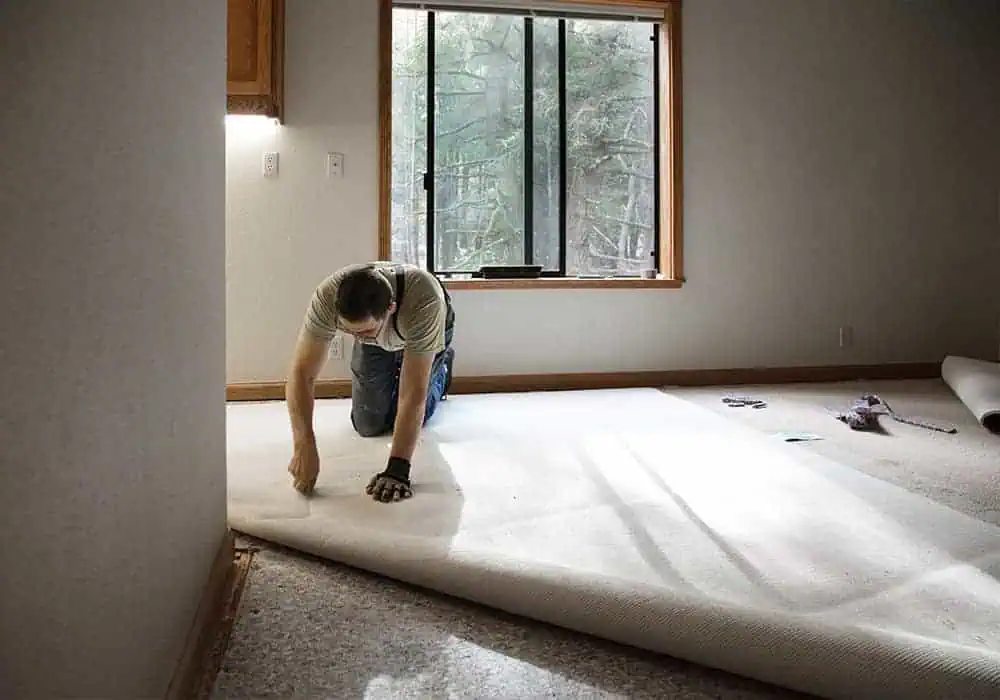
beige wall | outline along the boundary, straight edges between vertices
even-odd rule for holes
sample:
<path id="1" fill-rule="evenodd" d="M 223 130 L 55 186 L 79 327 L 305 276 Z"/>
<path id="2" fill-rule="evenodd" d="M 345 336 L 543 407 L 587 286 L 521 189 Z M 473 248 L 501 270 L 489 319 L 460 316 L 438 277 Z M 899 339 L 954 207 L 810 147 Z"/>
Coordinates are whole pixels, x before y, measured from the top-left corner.
<path id="1" fill-rule="evenodd" d="M 995 357 L 1000 313 L 994 279 L 999 268 L 1000 113 L 998 4 L 970 0 L 947 3 L 888 0 L 772 0 L 763 2 L 684 0 L 685 254 L 689 283 L 680 291 L 457 292 L 459 373 L 467 375 L 940 360 L 946 352 Z M 377 4 L 369 0 L 312 0 L 288 5 L 287 124 L 274 130 L 231 125 L 228 132 L 228 381 L 240 382 L 282 379 L 297 326 L 312 286 L 336 267 L 376 255 Z M 325 152 L 345 152 L 346 178 L 339 182 L 324 179 Z M 281 153 L 281 175 L 273 181 L 260 177 L 260 154 L 269 148 Z M 838 344 L 840 325 L 853 326 L 854 343 L 843 351 Z M 349 376 L 346 361 L 330 363 L 326 376 Z"/>
<path id="2" fill-rule="evenodd" d="M 0 3 L 0 226 L 0 378 L 0 698 L 90 697 L 117 698 L 163 697 L 225 529 L 224 297 L 224 127 L 225 3 L 194 0 L 166 2 L 35 0 Z"/>

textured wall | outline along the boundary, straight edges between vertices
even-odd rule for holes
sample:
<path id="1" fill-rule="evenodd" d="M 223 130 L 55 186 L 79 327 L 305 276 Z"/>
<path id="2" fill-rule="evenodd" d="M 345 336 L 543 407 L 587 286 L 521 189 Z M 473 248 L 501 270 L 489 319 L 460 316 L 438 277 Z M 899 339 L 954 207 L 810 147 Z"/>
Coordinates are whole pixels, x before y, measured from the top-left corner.
<path id="1" fill-rule="evenodd" d="M 998 198 L 1000 187 L 1000 3 L 969 0 L 946 2 L 883 0 L 684 0 L 684 162 L 686 287 L 678 291 L 458 291 L 454 295 L 459 318 L 456 372 L 464 375 L 940 360 L 946 352 L 996 357 L 1000 311 L 994 280 L 1000 265 Z M 312 0 L 288 5 L 287 125 L 269 130 L 242 124 L 228 132 L 228 381 L 235 382 L 283 379 L 298 323 L 312 286 L 337 266 L 377 254 L 377 7 L 368 0 Z M 346 153 L 346 177 L 338 182 L 324 179 L 324 156 L 330 150 Z M 279 150 L 282 172 L 276 181 L 260 177 L 261 151 Z M 838 329 L 852 325 L 854 343 L 840 350 Z M 330 362 L 326 376 L 349 377 L 346 362 Z"/>
<path id="2" fill-rule="evenodd" d="M 0 649 L 1 697 L 163 697 L 225 529 L 224 292 L 224 187 L 225 3 L 200 0 L 104 0 L 100 3 L 36 0 L 0 3 L 0 154 L 0 321 Z"/>

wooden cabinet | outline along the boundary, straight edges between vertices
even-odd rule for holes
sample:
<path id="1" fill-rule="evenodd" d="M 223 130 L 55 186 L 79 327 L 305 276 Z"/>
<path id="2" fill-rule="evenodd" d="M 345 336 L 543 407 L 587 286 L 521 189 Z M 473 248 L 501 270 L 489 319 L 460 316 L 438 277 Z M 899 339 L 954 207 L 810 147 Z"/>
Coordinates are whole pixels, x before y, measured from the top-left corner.
<path id="1" fill-rule="evenodd" d="M 284 28 L 285 0 L 228 0 L 227 21 L 227 113 L 261 115 L 283 120 L 284 64 Z"/>

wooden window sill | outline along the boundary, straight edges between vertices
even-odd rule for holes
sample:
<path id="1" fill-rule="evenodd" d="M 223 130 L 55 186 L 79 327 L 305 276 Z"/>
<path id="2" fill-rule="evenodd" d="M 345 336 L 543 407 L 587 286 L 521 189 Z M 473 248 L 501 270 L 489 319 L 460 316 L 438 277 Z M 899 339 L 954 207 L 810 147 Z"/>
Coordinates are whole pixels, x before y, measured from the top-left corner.
<path id="1" fill-rule="evenodd" d="M 678 289 L 683 286 L 683 280 L 662 278 L 652 279 L 630 278 L 551 278 L 517 279 L 442 279 L 443 284 L 450 290 L 507 290 L 511 289 L 526 290 L 591 289 Z"/>

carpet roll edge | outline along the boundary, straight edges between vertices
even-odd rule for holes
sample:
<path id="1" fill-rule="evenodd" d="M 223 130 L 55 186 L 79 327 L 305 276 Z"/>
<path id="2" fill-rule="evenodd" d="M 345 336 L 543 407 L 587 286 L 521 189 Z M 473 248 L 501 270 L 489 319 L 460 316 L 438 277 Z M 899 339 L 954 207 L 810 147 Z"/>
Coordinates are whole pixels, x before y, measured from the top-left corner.
<path id="1" fill-rule="evenodd" d="M 941 378 L 985 430 L 995 435 L 1000 435 L 1000 363 L 957 355 L 947 355 L 941 364 Z"/>
<path id="2" fill-rule="evenodd" d="M 288 531 L 288 523 L 237 519 L 229 525 L 237 531 L 328 560 L 515 615 L 808 694 L 856 700 L 896 696 L 914 700 L 961 697 L 965 700 L 996 700 L 1000 679 L 1000 656 L 965 648 L 934 649 L 933 640 L 910 639 L 803 615 L 753 609 L 684 595 L 672 590 L 567 568 L 446 549 L 412 536 L 373 544 L 370 536 L 353 538 L 347 530 L 322 540 Z"/>

